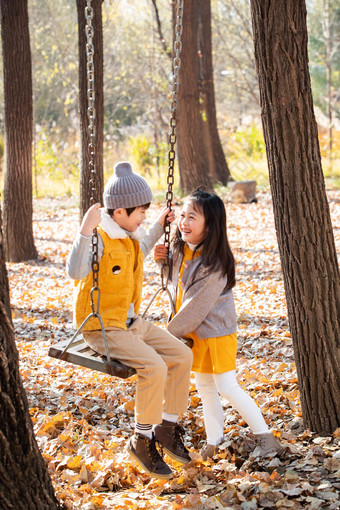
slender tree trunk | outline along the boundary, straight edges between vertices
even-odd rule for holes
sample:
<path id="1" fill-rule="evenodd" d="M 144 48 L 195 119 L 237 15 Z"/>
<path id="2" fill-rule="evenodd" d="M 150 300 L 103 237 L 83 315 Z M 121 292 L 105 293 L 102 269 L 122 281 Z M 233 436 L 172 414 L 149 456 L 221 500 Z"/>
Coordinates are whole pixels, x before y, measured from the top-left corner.
<path id="1" fill-rule="evenodd" d="M 2 235 L 2 212 L 0 206 L 0 302 L 2 302 L 7 315 L 10 322 L 11 322 L 11 311 L 9 293 L 9 287 L 7 273 L 4 250 Z"/>
<path id="2" fill-rule="evenodd" d="M 172 54 L 171 49 L 170 50 L 163 34 L 159 12 L 156 0 L 152 0 L 152 4 L 154 9 L 154 14 L 157 27 L 158 36 L 164 52 L 170 59 L 172 58 Z"/>
<path id="3" fill-rule="evenodd" d="M 32 194 L 32 143 L 33 121 L 32 84 L 31 57 L 28 19 L 27 0 L 1 0 L 1 28 L 3 59 L 5 116 L 5 168 L 4 191 L 4 245 L 7 259 L 14 262 L 37 258 L 37 253 L 33 240 L 32 217 L 33 213 Z"/>
<path id="4" fill-rule="evenodd" d="M 198 4 L 199 12 L 198 36 L 197 39 L 198 46 L 197 57 L 199 62 L 200 74 L 200 82 L 202 118 L 203 127 L 206 133 L 204 137 L 205 145 L 209 160 L 209 171 L 213 178 L 214 182 L 220 182 L 224 185 L 226 185 L 231 176 L 221 143 L 217 125 L 214 82 L 213 73 L 212 45 L 211 26 L 211 0 L 196 0 Z"/>
<path id="5" fill-rule="evenodd" d="M 319 433 L 330 433 L 340 426 L 340 286 L 339 269 L 322 170 L 316 121 L 314 115 L 308 64 L 306 13 L 305 2 L 293 0 L 251 0 L 256 63 L 259 81 L 263 124 L 267 153 L 276 227 L 286 293 L 289 319 L 295 354 L 304 422 L 307 427 Z"/>
<path id="6" fill-rule="evenodd" d="M 76 0 L 78 17 L 79 73 L 79 98 L 80 120 L 81 144 L 80 167 L 80 214 L 81 219 L 89 207 L 92 194 L 92 188 L 95 187 L 96 192 L 95 200 L 101 203 L 103 192 L 103 128 L 104 120 L 103 85 L 103 44 L 102 21 L 102 0 L 92 0 L 92 6 L 94 13 L 92 21 L 94 32 L 93 40 L 94 52 L 94 74 L 95 108 L 96 112 L 95 121 L 95 138 L 94 143 L 96 176 L 94 186 L 91 182 L 92 176 L 89 165 L 90 157 L 90 149 L 89 151 L 90 138 L 88 131 L 89 120 L 88 118 L 87 77 L 87 57 L 85 25 L 86 26 L 85 8 L 87 4 L 87 0 Z"/>
<path id="7" fill-rule="evenodd" d="M 327 103 L 328 125 L 328 150 L 330 171 L 332 171 L 332 160 L 333 156 L 332 152 L 333 138 L 333 129 L 332 88 L 332 47 L 331 32 L 330 9 L 330 5 L 329 0 L 324 0 L 325 12 L 325 21 L 324 19 L 325 26 L 324 28 L 326 40 L 326 69 L 327 91 Z"/>
<path id="8" fill-rule="evenodd" d="M 15 344 L 13 330 L 10 318 L 7 271 L 2 256 L 3 251 L 2 234 L 0 227 L 0 254 L 1 258 L 0 273 L 1 290 L 0 294 L 0 510 L 54 510 L 60 508 L 55 496 L 52 484 L 46 466 L 35 439 L 26 396 L 19 373 L 18 354 Z"/>
<path id="9" fill-rule="evenodd" d="M 180 184 L 183 191 L 188 192 L 199 186 L 204 186 L 208 189 L 212 188 L 211 180 L 209 174 L 209 164 L 204 141 L 204 132 L 202 128 L 202 118 L 200 108 L 199 71 L 197 53 L 198 11 L 198 2 L 194 0 L 185 0 L 183 11 L 183 25 L 181 61 L 179 76 L 177 141 L 177 147 L 180 176 Z"/>

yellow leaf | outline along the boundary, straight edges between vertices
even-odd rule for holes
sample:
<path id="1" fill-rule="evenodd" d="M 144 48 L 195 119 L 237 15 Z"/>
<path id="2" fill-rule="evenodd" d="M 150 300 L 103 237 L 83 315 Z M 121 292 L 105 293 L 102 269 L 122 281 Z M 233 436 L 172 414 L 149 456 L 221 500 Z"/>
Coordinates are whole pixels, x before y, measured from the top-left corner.
<path id="1" fill-rule="evenodd" d="M 280 479 L 281 477 L 279 473 L 275 470 L 274 470 L 270 476 L 270 478 L 272 481 L 276 481 Z"/>
<path id="2" fill-rule="evenodd" d="M 334 433 L 334 437 L 336 438 L 340 436 L 340 427 L 336 429 Z"/>
<path id="3" fill-rule="evenodd" d="M 70 469 L 76 470 L 80 469 L 80 466 L 82 458 L 81 456 L 76 456 L 68 460 L 67 465 Z"/>
<path id="4" fill-rule="evenodd" d="M 129 400 L 131 401 L 126 402 L 124 405 L 125 410 L 133 411 L 135 407 L 135 403 L 134 400 Z"/>

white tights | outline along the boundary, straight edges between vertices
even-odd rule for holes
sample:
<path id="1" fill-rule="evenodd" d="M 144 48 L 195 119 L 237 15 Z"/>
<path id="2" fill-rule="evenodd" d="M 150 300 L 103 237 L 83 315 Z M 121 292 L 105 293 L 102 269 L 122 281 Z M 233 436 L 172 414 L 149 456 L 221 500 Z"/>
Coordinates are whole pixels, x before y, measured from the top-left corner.
<path id="1" fill-rule="evenodd" d="M 232 405 L 247 423 L 254 434 L 260 434 L 268 432 L 268 427 L 264 419 L 260 410 L 254 401 L 239 385 L 236 378 L 236 371 L 233 370 L 219 374 L 199 373 L 195 373 L 196 386 L 203 405 L 203 414 L 207 438 L 207 443 L 217 446 L 223 437 L 224 423 L 224 418 L 222 405 L 219 394 L 223 397 L 229 400 Z"/>

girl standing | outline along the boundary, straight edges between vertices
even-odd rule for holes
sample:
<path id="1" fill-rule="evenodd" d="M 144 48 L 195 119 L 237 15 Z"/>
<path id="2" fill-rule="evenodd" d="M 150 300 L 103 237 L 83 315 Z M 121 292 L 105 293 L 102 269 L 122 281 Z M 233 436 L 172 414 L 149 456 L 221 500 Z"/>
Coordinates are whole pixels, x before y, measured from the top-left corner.
<path id="1" fill-rule="evenodd" d="M 223 441 L 224 421 L 223 409 L 219 394 L 229 400 L 248 424 L 257 440 L 256 454 L 264 455 L 281 451 L 282 447 L 268 428 L 259 408 L 251 397 L 243 391 L 236 379 L 237 327 L 235 307 L 232 290 L 235 284 L 235 262 L 228 240 L 226 230 L 226 214 L 223 201 L 215 194 L 206 192 L 199 188 L 185 200 L 172 245 L 172 267 L 173 299 L 175 306 L 175 313 L 168 325 L 168 330 L 174 337 L 192 339 L 193 363 L 192 370 L 195 374 L 196 385 L 203 404 L 203 412 L 207 441 L 201 452 L 203 460 L 213 456 L 217 446 Z M 157 245 L 155 251 L 155 258 L 158 262 L 166 257 L 166 248 L 162 245 Z"/>

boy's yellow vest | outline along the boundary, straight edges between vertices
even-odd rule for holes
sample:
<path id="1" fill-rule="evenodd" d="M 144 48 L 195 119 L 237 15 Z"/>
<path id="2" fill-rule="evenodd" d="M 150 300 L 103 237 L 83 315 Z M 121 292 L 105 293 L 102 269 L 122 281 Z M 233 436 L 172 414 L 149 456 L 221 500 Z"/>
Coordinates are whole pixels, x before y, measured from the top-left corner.
<path id="1" fill-rule="evenodd" d="M 143 264 L 144 256 L 140 248 L 139 242 L 128 237 L 121 239 L 111 239 L 99 225 L 97 229 L 104 244 L 103 254 L 99 264 L 99 271 L 98 284 L 100 291 L 100 301 L 99 312 L 105 327 L 117 327 L 126 330 L 127 313 L 132 302 L 136 313 L 138 313 L 141 301 L 143 277 Z M 91 313 L 90 293 L 92 284 L 92 270 L 86 278 L 74 281 L 74 320 L 78 328 L 86 317 Z M 98 319 L 92 318 L 84 325 L 83 331 L 100 330 L 100 323 Z M 97 291 L 94 295 L 96 312 Z"/>

